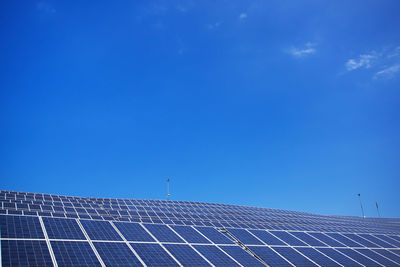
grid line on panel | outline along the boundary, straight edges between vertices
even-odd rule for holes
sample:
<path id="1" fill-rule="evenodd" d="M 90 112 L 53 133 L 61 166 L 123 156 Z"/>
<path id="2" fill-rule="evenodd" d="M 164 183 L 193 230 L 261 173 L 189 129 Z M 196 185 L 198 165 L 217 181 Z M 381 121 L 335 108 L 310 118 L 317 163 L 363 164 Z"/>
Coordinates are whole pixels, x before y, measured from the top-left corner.
<path id="1" fill-rule="evenodd" d="M 82 224 L 81 224 L 79 219 L 75 219 L 81 229 L 81 230 L 85 236 L 96 257 L 102 266 L 105 267 L 105 265 L 99 254 L 96 249 L 92 242 L 92 241 L 84 228 Z"/>
<path id="2" fill-rule="evenodd" d="M 58 265 L 55 259 L 55 257 L 50 241 L 48 237 L 47 232 L 42 219 L 41 217 L 38 217 L 40 223 L 45 239 L 50 255 L 53 263 L 54 267 L 58 267 Z"/>

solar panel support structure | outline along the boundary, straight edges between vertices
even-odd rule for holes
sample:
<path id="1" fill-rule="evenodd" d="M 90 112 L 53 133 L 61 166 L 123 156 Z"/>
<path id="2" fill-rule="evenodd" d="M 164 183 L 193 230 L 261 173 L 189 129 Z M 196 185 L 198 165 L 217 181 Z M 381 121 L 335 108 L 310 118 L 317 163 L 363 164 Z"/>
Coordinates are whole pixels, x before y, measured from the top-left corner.
<path id="1" fill-rule="evenodd" d="M 170 193 L 169 188 L 169 184 L 170 180 L 171 179 L 167 178 L 167 201 L 169 201 Z"/>
<path id="2" fill-rule="evenodd" d="M 364 210 L 363 207 L 360 195 L 360 192 L 358 195 L 361 208 L 362 214 L 362 218 L 365 218 Z"/>
<path id="3" fill-rule="evenodd" d="M 237 238 L 232 233 L 225 229 L 219 229 L 220 232 L 229 235 L 235 242 L 236 243 L 247 252 L 255 258 L 261 263 L 266 266 L 270 266 L 267 263 L 256 254 L 252 251 L 242 242 Z"/>

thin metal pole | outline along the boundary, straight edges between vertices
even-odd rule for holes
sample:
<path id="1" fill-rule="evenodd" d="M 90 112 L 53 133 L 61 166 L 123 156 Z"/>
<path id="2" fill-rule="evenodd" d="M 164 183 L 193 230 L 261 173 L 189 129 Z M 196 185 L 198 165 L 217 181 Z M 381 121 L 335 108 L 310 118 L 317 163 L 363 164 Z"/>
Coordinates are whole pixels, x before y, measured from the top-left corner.
<path id="1" fill-rule="evenodd" d="M 365 218 L 363 206 L 361 200 L 360 194 L 358 194 L 359 199 L 362 213 L 362 217 Z"/>
<path id="2" fill-rule="evenodd" d="M 381 217 L 378 205 L 377 201 L 376 203 L 376 206 L 378 214 L 379 219 Z"/>
<path id="3" fill-rule="evenodd" d="M 169 201 L 170 194 L 169 191 L 169 184 L 170 180 L 171 179 L 167 178 L 167 201 Z"/>

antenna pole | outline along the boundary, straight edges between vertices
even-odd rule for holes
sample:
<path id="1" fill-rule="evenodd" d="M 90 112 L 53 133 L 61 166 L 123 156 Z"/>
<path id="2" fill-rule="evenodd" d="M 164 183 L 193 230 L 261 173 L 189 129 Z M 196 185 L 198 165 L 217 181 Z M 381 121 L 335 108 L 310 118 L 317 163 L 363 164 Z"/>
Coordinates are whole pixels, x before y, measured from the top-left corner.
<path id="1" fill-rule="evenodd" d="M 361 200 L 360 194 L 358 194 L 359 199 L 362 213 L 362 217 L 365 218 L 363 206 Z"/>
<path id="2" fill-rule="evenodd" d="M 378 214 L 379 219 L 381 217 L 378 205 L 377 201 L 376 203 L 376 206 Z"/>
<path id="3" fill-rule="evenodd" d="M 169 191 L 169 184 L 170 180 L 171 179 L 167 178 L 167 201 L 169 201 L 170 194 Z"/>

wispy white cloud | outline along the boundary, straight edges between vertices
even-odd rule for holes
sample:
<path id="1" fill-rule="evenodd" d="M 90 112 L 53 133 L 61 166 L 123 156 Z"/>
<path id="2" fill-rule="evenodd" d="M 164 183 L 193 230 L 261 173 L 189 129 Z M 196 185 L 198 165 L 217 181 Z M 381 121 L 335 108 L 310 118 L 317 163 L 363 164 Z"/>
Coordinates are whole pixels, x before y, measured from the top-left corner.
<path id="1" fill-rule="evenodd" d="M 242 13 L 239 15 L 239 19 L 242 20 L 246 19 L 248 17 L 247 13 Z"/>
<path id="2" fill-rule="evenodd" d="M 374 78 L 375 79 L 383 78 L 390 79 L 394 77 L 396 73 L 398 73 L 400 70 L 400 64 L 397 64 L 383 69 L 375 73 Z"/>
<path id="3" fill-rule="evenodd" d="M 316 44 L 314 43 L 309 42 L 304 45 L 305 46 L 299 47 L 292 47 L 286 51 L 288 52 L 288 53 L 297 58 L 305 57 L 306 56 L 316 53 Z"/>
<path id="4" fill-rule="evenodd" d="M 221 26 L 222 23 L 220 22 L 214 22 L 216 23 L 208 24 L 207 27 L 208 29 L 212 30 L 217 28 Z"/>
<path id="5" fill-rule="evenodd" d="M 370 68 L 373 60 L 377 57 L 376 56 L 372 54 L 363 54 L 365 55 L 360 55 L 358 58 L 354 59 L 349 59 L 346 63 L 346 69 L 349 71 L 355 70 L 361 68 Z"/>

